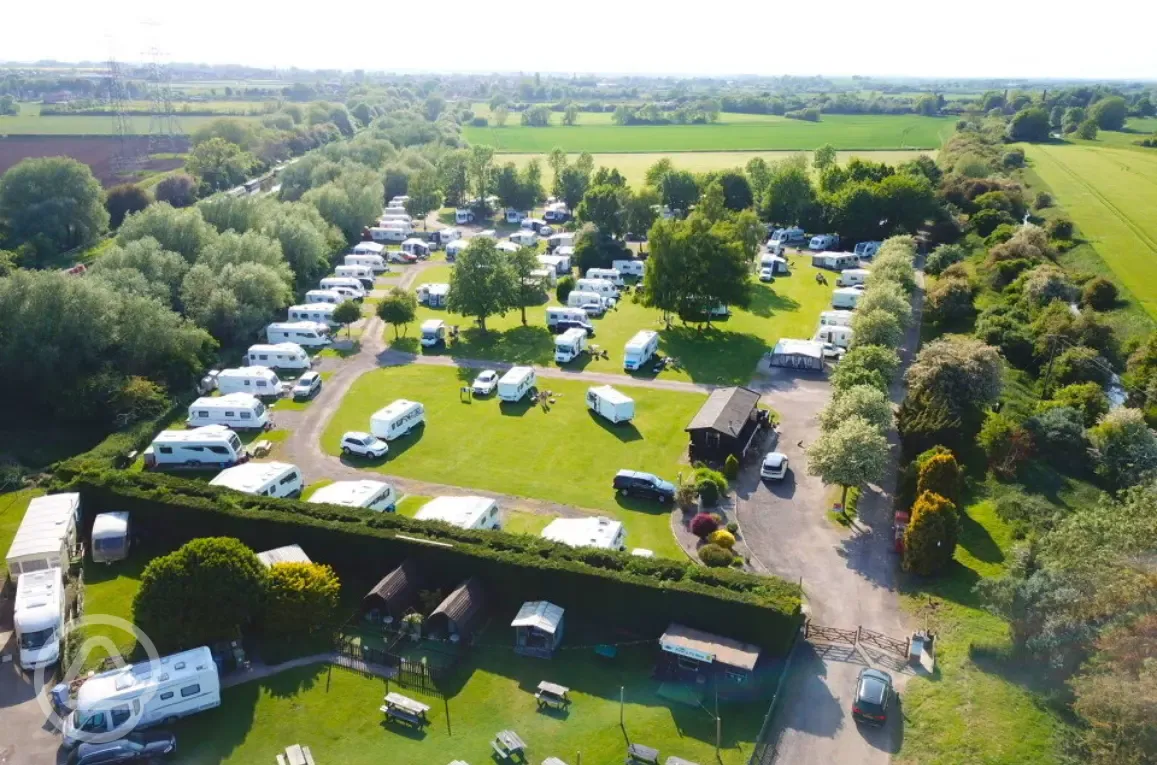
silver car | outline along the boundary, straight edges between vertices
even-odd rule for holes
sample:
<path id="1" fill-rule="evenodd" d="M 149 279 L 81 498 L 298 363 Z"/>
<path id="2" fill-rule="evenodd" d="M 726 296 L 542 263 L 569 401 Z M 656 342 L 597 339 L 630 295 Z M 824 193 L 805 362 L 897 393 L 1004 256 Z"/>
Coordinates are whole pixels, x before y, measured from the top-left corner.
<path id="1" fill-rule="evenodd" d="M 780 481 L 785 478 L 789 468 L 789 459 L 782 453 L 773 451 L 768 453 L 764 458 L 761 464 L 760 474 L 763 479 L 771 481 Z"/>

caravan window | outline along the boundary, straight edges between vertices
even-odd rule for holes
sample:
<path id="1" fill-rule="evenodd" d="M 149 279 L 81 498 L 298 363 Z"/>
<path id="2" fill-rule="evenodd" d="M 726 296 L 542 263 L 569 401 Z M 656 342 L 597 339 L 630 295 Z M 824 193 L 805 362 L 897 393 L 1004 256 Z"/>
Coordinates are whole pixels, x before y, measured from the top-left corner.
<path id="1" fill-rule="evenodd" d="M 116 707 L 111 712 L 112 727 L 116 728 L 124 724 L 131 718 L 131 710 L 127 705 Z"/>
<path id="2" fill-rule="evenodd" d="M 245 420 L 247 420 L 251 418 L 251 416 L 249 412 L 241 412 L 240 415 L 240 419 Z"/>
<path id="3" fill-rule="evenodd" d="M 209 414 L 207 410 L 202 410 L 197 412 L 197 417 L 202 418 L 208 418 Z"/>
<path id="4" fill-rule="evenodd" d="M 216 454 L 220 454 L 224 455 L 229 453 L 225 447 L 221 446 L 209 446 L 208 449 L 212 452 Z"/>
<path id="5" fill-rule="evenodd" d="M 183 688 L 179 691 L 182 698 L 186 698 L 200 693 L 200 684 L 194 684 Z"/>
<path id="6" fill-rule="evenodd" d="M 296 472 L 291 472 L 291 473 L 282 478 L 279 482 L 280 485 L 286 485 L 293 482 L 297 480 L 298 476 Z"/>
<path id="7" fill-rule="evenodd" d="M 87 732 L 104 732 L 106 729 L 105 716 L 103 712 L 96 712 L 84 719 L 80 726 L 80 730 Z"/>
<path id="8" fill-rule="evenodd" d="M 239 452 L 241 451 L 241 444 L 237 435 L 231 433 L 229 441 L 230 445 L 234 451 Z"/>
<path id="9" fill-rule="evenodd" d="M 157 449 L 162 454 L 172 454 L 172 447 L 162 446 Z"/>
<path id="10" fill-rule="evenodd" d="M 235 413 L 231 411 L 226 411 L 225 414 L 226 417 L 234 417 Z"/>
<path id="11" fill-rule="evenodd" d="M 244 380 L 243 382 L 246 387 L 249 387 L 251 383 L 251 381 L 249 380 Z"/>
<path id="12" fill-rule="evenodd" d="M 160 693 L 160 698 L 162 701 L 171 699 L 174 695 L 174 692 L 170 691 Z"/>
<path id="13" fill-rule="evenodd" d="M 258 380 L 257 383 L 257 387 L 267 387 L 267 382 L 263 380 Z"/>

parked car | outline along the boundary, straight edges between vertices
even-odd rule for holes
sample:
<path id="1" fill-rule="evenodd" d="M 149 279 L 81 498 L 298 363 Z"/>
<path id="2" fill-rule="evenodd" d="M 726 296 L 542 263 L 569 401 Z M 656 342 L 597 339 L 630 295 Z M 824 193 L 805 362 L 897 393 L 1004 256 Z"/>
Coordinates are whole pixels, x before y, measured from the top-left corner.
<path id="1" fill-rule="evenodd" d="M 558 320 L 555 325 L 550 329 L 557 334 L 561 334 L 570 329 L 576 328 L 585 330 L 587 337 L 594 337 L 596 333 L 595 327 L 589 321 L 583 321 L 567 320 Z"/>
<path id="2" fill-rule="evenodd" d="M 132 762 L 144 762 L 171 754 L 176 749 L 176 738 L 172 733 L 161 730 L 149 730 L 129 733 L 122 739 L 100 743 L 81 743 L 72 753 L 68 761 L 70 765 L 105 765 Z"/>
<path id="3" fill-rule="evenodd" d="M 583 304 L 578 307 L 591 317 L 600 317 L 604 315 L 606 311 L 606 306 L 604 302 L 593 302 Z"/>
<path id="4" fill-rule="evenodd" d="M 474 395 L 484 396 L 492 394 L 496 389 L 499 378 L 498 372 L 491 370 L 485 370 L 478 375 L 473 382 L 472 387 L 472 391 Z"/>
<path id="5" fill-rule="evenodd" d="M 760 474 L 763 479 L 771 481 L 782 481 L 786 476 L 789 465 L 789 459 L 782 453 L 773 451 L 768 453 L 764 458 L 761 467 Z"/>
<path id="6" fill-rule="evenodd" d="M 387 255 L 387 261 L 393 263 L 400 263 L 404 264 L 417 262 L 418 258 L 416 255 L 404 252 L 400 251 L 389 251 Z"/>
<path id="7" fill-rule="evenodd" d="M 311 398 L 321 390 L 322 384 L 322 380 L 319 373 L 315 371 L 308 371 L 299 378 L 292 389 L 292 395 L 294 399 L 306 399 Z"/>
<path id="8" fill-rule="evenodd" d="M 889 703 L 893 694 L 892 678 L 885 672 L 867 667 L 860 672 L 857 680 L 852 709 L 853 718 L 858 722 L 872 725 L 881 726 L 886 723 Z"/>
<path id="9" fill-rule="evenodd" d="M 651 499 L 663 503 L 668 503 L 674 500 L 676 489 L 675 484 L 663 480 L 652 474 L 637 471 L 621 470 L 614 476 L 613 485 L 616 492 L 628 496 L 637 496 Z"/>
<path id="10" fill-rule="evenodd" d="M 841 359 L 846 352 L 846 349 L 837 346 L 831 343 L 824 343 L 822 349 L 823 358 L 837 360 Z"/>
<path id="11" fill-rule="evenodd" d="M 759 275 L 759 280 L 763 282 L 770 282 L 774 281 L 774 276 L 772 267 L 765 267 L 760 270 Z"/>
<path id="12" fill-rule="evenodd" d="M 377 459 L 385 456 L 388 451 L 388 444 L 383 440 L 367 432 L 346 432 L 341 439 L 341 452 L 346 455 L 350 454 Z"/>

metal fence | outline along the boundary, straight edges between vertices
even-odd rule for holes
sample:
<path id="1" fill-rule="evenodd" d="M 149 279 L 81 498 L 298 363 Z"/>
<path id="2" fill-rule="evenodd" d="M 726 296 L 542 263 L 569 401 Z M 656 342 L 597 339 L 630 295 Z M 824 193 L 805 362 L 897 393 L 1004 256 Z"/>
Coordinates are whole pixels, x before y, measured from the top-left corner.
<path id="1" fill-rule="evenodd" d="M 439 683 L 445 679 L 449 668 L 431 666 L 425 663 L 414 661 L 388 651 L 367 646 L 361 643 L 357 643 L 344 636 L 338 636 L 335 642 L 335 652 L 352 662 L 384 669 L 387 674 L 400 685 L 421 690 L 426 693 L 435 694 L 439 693 Z"/>
<path id="2" fill-rule="evenodd" d="M 786 681 L 790 673 L 793 654 L 802 631 L 797 629 L 793 636 L 781 673 L 773 693 L 769 707 L 764 718 L 748 765 L 772 765 L 775 759 L 778 742 L 778 734 L 775 722 L 775 715 L 781 699 Z"/>

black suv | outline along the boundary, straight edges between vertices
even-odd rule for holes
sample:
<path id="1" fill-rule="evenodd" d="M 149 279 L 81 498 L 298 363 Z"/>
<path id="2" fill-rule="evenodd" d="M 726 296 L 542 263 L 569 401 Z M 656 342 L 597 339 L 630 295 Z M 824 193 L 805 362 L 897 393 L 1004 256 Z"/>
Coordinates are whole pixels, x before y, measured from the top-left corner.
<path id="1" fill-rule="evenodd" d="M 157 730 L 130 733 L 122 739 L 100 743 L 81 743 L 68 759 L 69 765 L 102 765 L 135 762 L 149 762 L 173 752 L 176 747 L 176 740 L 173 734 L 166 731 Z"/>
<path id="2" fill-rule="evenodd" d="M 572 328 L 577 328 L 585 330 L 588 338 L 595 336 L 595 328 L 589 321 L 579 321 L 563 319 L 556 322 L 553 328 L 556 334 L 560 334 Z"/>
<path id="3" fill-rule="evenodd" d="M 663 503 L 668 503 L 674 500 L 676 489 L 675 485 L 652 474 L 637 471 L 621 470 L 616 475 L 613 482 L 613 486 L 616 492 L 628 496 L 636 496 L 648 498 Z"/>

